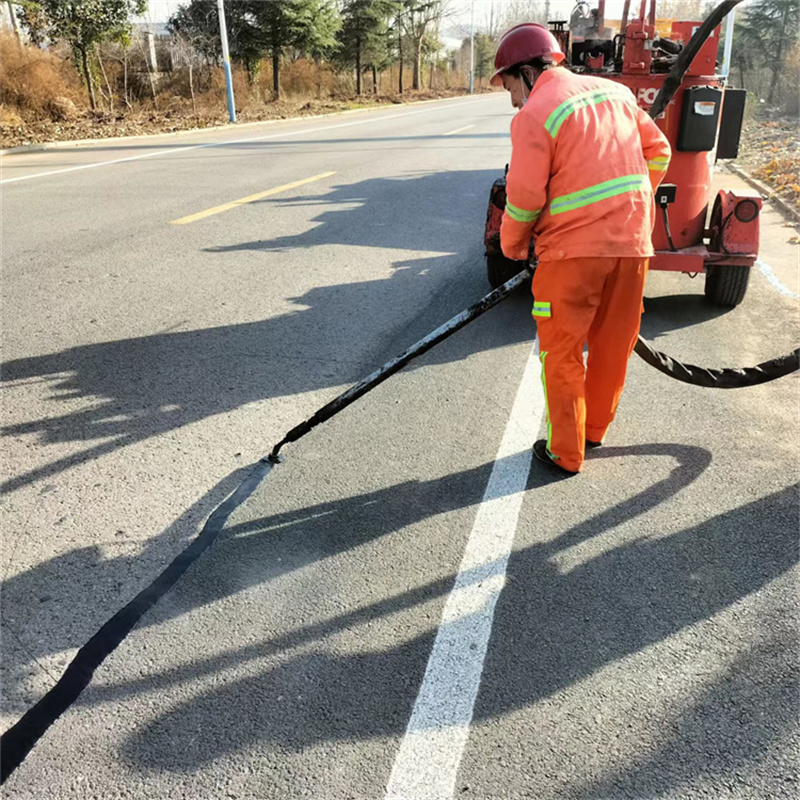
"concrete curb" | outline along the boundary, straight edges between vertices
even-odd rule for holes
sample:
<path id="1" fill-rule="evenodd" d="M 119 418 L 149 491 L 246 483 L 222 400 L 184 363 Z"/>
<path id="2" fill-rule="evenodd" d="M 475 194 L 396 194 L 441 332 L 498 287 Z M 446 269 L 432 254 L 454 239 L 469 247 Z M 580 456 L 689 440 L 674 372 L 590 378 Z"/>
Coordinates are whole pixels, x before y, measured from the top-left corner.
<path id="1" fill-rule="evenodd" d="M 366 113 L 418 105 L 470 99 L 494 94 L 494 92 L 482 92 L 477 94 L 457 95 L 453 97 L 414 101 L 402 103 L 389 103 L 372 107 L 349 109 L 322 114 L 313 114 L 241 123 L 226 123 L 198 128 L 130 136 L 124 136 L 36 143 L 8 148 L 0 150 L 0 156 L 38 152 L 99 144 L 107 144 L 159 137 L 178 137 L 186 135 L 227 130 L 237 130 L 256 126 L 342 116 L 351 114 Z"/>
<path id="2" fill-rule="evenodd" d="M 724 165 L 731 171 L 755 189 L 762 195 L 775 205 L 781 213 L 792 221 L 800 222 L 800 212 L 795 209 L 784 200 L 770 187 L 754 178 L 748 173 L 730 162 Z"/>

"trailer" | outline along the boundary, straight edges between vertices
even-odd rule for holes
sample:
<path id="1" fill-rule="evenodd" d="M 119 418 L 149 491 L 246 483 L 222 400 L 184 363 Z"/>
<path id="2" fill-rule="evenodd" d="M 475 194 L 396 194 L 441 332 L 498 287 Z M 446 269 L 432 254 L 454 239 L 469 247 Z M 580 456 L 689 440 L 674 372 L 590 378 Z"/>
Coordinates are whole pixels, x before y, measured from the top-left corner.
<path id="1" fill-rule="evenodd" d="M 744 114 L 746 91 L 728 87 L 726 76 L 716 73 L 721 30 L 719 24 L 709 35 L 682 75 L 681 83 L 655 121 L 672 146 L 673 155 L 664 181 L 655 192 L 657 211 L 653 233 L 654 256 L 650 260 L 650 270 L 683 272 L 690 275 L 705 274 L 705 297 L 716 306 L 735 307 L 744 300 L 752 267 L 758 258 L 760 214 L 763 200 L 756 191 L 724 190 L 712 193 L 711 182 L 716 161 L 737 157 Z M 630 0 L 626 0 L 619 34 L 605 25 L 605 0 L 600 1 L 597 9 L 589 11 L 586 2 L 578 3 L 569 20 L 547 23 L 567 56 L 564 66 L 578 73 L 591 74 L 628 86 L 642 108 L 649 112 L 669 73 L 701 22 L 672 20 L 667 36 L 660 21 L 661 34 L 656 25 L 656 0 L 642 0 L 637 17 L 628 22 Z M 520 271 L 520 262 L 507 260 L 500 250 L 500 225 L 505 205 L 505 176 L 495 181 L 491 191 L 484 238 L 488 277 L 495 288 Z"/>

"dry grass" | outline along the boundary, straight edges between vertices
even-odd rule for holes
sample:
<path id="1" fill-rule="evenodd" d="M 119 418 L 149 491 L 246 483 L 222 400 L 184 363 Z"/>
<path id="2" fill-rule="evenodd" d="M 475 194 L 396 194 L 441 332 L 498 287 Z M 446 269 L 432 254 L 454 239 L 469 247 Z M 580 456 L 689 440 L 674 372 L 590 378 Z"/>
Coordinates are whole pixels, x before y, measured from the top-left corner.
<path id="1" fill-rule="evenodd" d="M 739 159 L 740 165 L 757 178 L 774 188 L 781 197 L 800 208 L 800 128 L 797 117 L 781 115 L 761 109 L 745 126 L 743 133 Z"/>
<path id="2" fill-rule="evenodd" d="M 187 64 L 161 75 L 154 94 L 141 54 L 134 46 L 126 51 L 111 45 L 102 49 L 103 70 L 98 73 L 97 95 L 101 110 L 89 112 L 83 86 L 68 53 L 51 52 L 19 44 L 11 34 L 1 34 L 0 39 L 3 73 L 0 109 L 0 148 L 31 143 L 148 134 L 214 126 L 227 122 L 227 103 L 224 70 L 196 62 L 190 84 Z M 372 75 L 364 75 L 362 96 L 356 96 L 353 72 L 337 72 L 330 65 L 299 59 L 281 66 L 281 100 L 274 100 L 271 61 L 265 60 L 251 81 L 241 67 L 233 70 L 237 114 L 240 121 L 257 121 L 327 113 L 377 105 L 454 96 L 465 93 L 463 76 L 436 71 L 432 89 L 397 94 L 397 69 L 390 70 L 378 76 L 378 94 L 372 94 Z M 429 75 L 423 74 L 423 86 L 430 86 Z M 158 63 L 170 63 L 166 56 Z"/>
<path id="3" fill-rule="evenodd" d="M 0 85 L 0 100 L 4 110 L 3 114 L 5 122 L 15 117 L 23 121 L 46 119 L 60 116 L 56 110 L 59 98 L 65 98 L 82 107 L 83 101 L 81 84 L 71 62 L 55 54 L 19 44 L 11 33 L 0 33 L 0 56 L 2 60 L 3 79 Z"/>
<path id="4" fill-rule="evenodd" d="M 794 193 L 795 200 L 800 199 L 800 187 L 798 173 L 800 166 L 800 158 L 774 158 L 764 165 L 758 168 L 754 172 L 755 177 L 759 178 L 771 184 L 783 194 Z"/>

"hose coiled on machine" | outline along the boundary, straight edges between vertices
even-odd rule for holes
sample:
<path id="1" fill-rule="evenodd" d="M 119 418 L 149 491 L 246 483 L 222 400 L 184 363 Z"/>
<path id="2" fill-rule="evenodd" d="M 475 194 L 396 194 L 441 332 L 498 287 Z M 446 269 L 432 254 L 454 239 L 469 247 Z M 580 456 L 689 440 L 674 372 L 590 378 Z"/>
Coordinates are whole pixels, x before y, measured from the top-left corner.
<path id="1" fill-rule="evenodd" d="M 639 335 L 634 351 L 647 363 L 659 371 L 677 380 L 700 387 L 725 389 L 750 387 L 777 379 L 800 369 L 800 347 L 789 354 L 764 362 L 752 367 L 717 369 L 685 364 L 656 349 Z M 741 0 L 724 0 L 709 15 L 682 50 L 656 96 L 649 112 L 653 119 L 657 118 L 664 110 L 681 84 L 684 74 L 708 37 L 724 18 Z"/>

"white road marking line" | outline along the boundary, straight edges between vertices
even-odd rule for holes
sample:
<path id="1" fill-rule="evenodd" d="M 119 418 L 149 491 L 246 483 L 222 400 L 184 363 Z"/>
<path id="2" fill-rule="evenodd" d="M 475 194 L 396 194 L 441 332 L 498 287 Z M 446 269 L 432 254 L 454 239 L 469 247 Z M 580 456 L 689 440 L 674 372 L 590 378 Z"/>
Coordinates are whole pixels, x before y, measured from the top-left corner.
<path id="1" fill-rule="evenodd" d="M 800 294 L 795 293 L 782 284 L 768 264 L 759 258 L 756 261 L 756 265 L 772 286 L 782 295 L 795 299 L 800 299 Z"/>
<path id="2" fill-rule="evenodd" d="M 0 185 L 38 178 L 140 160 L 175 153 L 185 153 L 195 150 L 212 148 L 251 142 L 263 141 L 283 137 L 310 134 L 382 121 L 386 121 L 408 117 L 439 110 L 456 107 L 459 103 L 452 103 L 448 105 L 430 107 L 420 110 L 395 114 L 314 128 L 297 131 L 285 131 L 268 135 L 201 144 L 184 147 L 178 147 L 116 159 L 70 167 L 0 180 Z"/>
<path id="3" fill-rule="evenodd" d="M 464 131 L 476 127 L 473 123 L 446 133 L 442 134 L 444 136 L 450 136 Z"/>
<path id="4" fill-rule="evenodd" d="M 492 626 L 495 606 L 504 583 L 507 563 L 512 546 L 531 463 L 532 447 L 544 416 L 545 404 L 539 373 L 537 339 L 529 356 L 504 435 L 463 558 L 453 589 L 446 603 L 421 687 L 385 793 L 385 800 L 440 800 L 452 798 L 458 769 L 467 739 Z"/>

